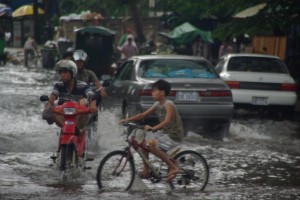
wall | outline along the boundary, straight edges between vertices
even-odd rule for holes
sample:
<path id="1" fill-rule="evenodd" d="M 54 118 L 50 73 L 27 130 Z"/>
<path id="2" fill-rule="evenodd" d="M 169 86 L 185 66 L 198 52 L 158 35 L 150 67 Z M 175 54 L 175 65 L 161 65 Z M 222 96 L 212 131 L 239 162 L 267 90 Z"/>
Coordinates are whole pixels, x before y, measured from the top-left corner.
<path id="1" fill-rule="evenodd" d="M 286 46 L 287 41 L 286 37 L 270 36 L 255 36 L 254 38 L 253 36 L 252 43 L 253 53 L 263 53 L 273 55 L 280 57 L 280 59 L 285 60 L 285 56 Z"/>

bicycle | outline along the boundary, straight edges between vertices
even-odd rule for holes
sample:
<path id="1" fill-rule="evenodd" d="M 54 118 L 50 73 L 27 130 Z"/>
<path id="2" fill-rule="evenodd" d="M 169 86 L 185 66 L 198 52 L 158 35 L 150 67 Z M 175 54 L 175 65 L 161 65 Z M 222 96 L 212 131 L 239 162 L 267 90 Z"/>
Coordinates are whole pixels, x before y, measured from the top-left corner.
<path id="1" fill-rule="evenodd" d="M 136 170 L 132 148 L 136 151 L 140 157 L 150 168 L 150 176 L 149 180 L 153 183 L 159 183 L 162 179 L 167 177 L 167 165 L 160 161 L 156 166 L 153 161 L 146 158 L 142 153 L 142 149 L 149 152 L 149 150 L 145 143 L 139 143 L 137 134 L 137 130 L 145 128 L 132 122 L 123 124 L 126 128 L 125 134 L 126 132 L 125 141 L 129 144 L 122 150 L 116 150 L 109 153 L 102 159 L 98 167 L 96 178 L 99 189 L 104 190 L 112 187 L 114 191 L 119 190 L 126 191 L 131 188 L 135 178 Z M 168 182 L 172 190 L 176 189 L 177 190 L 184 189 L 190 191 L 203 191 L 208 183 L 209 175 L 209 168 L 205 159 L 200 153 L 192 150 L 188 150 L 180 151 L 181 147 L 177 147 L 168 152 L 168 156 L 175 162 L 180 169 L 175 178 L 170 182 Z"/>

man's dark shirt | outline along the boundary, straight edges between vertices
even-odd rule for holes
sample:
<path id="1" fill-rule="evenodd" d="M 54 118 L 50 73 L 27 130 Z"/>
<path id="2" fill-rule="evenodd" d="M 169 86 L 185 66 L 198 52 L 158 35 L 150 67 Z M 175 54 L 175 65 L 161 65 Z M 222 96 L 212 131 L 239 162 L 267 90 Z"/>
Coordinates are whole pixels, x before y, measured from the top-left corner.
<path id="1" fill-rule="evenodd" d="M 53 95 L 59 98 L 59 100 L 69 100 L 77 102 L 79 102 L 80 99 L 85 98 L 89 98 L 93 93 L 91 89 L 85 82 L 79 81 L 75 79 L 74 89 L 71 91 L 70 92 L 67 86 L 62 82 L 57 83 L 55 84 L 51 93 L 51 95 Z"/>

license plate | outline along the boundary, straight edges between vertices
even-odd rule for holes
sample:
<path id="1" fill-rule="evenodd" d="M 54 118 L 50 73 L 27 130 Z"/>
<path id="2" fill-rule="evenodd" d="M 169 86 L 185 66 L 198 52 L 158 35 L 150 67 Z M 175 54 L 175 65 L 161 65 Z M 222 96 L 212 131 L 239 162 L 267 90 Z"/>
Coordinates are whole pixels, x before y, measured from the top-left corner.
<path id="1" fill-rule="evenodd" d="M 198 101 L 199 96 L 197 92 L 184 92 L 180 91 L 176 93 L 177 95 L 176 100 L 181 101 L 185 101 L 194 102 Z"/>
<path id="2" fill-rule="evenodd" d="M 252 104 L 255 105 L 268 105 L 269 104 L 269 100 L 268 97 L 252 97 Z"/>

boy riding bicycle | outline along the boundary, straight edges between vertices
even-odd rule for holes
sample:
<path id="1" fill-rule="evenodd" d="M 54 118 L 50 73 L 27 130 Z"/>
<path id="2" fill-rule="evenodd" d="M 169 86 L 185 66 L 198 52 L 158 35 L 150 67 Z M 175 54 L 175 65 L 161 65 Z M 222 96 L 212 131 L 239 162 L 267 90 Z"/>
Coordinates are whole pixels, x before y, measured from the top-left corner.
<path id="1" fill-rule="evenodd" d="M 169 166 L 167 181 L 171 182 L 179 171 L 179 170 L 175 163 L 171 160 L 169 158 L 166 152 L 179 144 L 183 139 L 183 128 L 181 119 L 178 113 L 174 104 L 171 100 L 167 99 L 167 95 L 168 95 L 171 89 L 171 85 L 166 81 L 162 80 L 157 80 L 152 86 L 152 96 L 155 102 L 149 109 L 144 112 L 131 117 L 125 119 L 121 119 L 119 123 L 123 123 L 131 121 L 136 121 L 140 120 L 149 115 L 155 112 L 158 116 L 158 117 L 160 123 L 155 126 L 145 125 L 144 129 L 148 131 L 157 131 L 161 129 L 163 131 L 156 132 L 155 139 L 147 140 L 147 145 L 149 148 L 150 152 L 159 158 Z M 149 167 L 144 163 L 143 171 L 139 173 L 140 177 L 145 179 L 149 178 Z M 145 156 L 148 158 L 148 152 L 144 151 Z"/>

